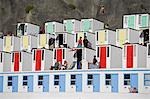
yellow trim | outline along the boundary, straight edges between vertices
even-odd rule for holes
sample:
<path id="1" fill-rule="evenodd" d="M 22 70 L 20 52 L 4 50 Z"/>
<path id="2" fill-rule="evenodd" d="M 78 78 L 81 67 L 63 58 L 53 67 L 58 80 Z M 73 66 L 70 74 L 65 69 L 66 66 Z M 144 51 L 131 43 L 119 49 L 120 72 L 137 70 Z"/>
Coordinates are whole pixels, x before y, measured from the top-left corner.
<path id="1" fill-rule="evenodd" d="M 28 39 L 30 37 L 26 36 L 23 36 L 23 49 L 28 49 L 29 42 Z"/>
<path id="2" fill-rule="evenodd" d="M 11 50 L 11 38 L 12 40 L 11 36 L 6 36 L 5 39 L 5 44 L 4 49 L 6 52 L 10 52 Z"/>
<path id="3" fill-rule="evenodd" d="M 127 30 L 125 29 L 120 29 L 119 32 L 118 36 L 119 34 L 118 38 L 119 36 L 119 46 L 122 47 L 123 47 L 123 43 L 124 44 L 126 40 L 126 36 Z"/>
<path id="4" fill-rule="evenodd" d="M 102 30 L 98 32 L 98 39 L 99 37 L 98 41 L 98 45 L 105 44 L 105 30 Z"/>
<path id="5" fill-rule="evenodd" d="M 46 42 L 47 38 L 46 40 L 46 34 L 41 34 L 40 37 L 40 43 L 39 44 L 41 48 L 46 47 Z"/>

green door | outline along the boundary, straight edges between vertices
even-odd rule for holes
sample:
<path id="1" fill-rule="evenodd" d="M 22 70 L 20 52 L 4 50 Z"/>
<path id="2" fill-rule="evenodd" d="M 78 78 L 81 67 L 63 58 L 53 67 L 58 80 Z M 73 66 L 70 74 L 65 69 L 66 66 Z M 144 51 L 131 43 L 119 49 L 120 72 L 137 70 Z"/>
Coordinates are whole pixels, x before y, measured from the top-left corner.
<path id="1" fill-rule="evenodd" d="M 67 20 L 65 25 L 66 29 L 67 32 L 70 33 L 73 31 L 73 24 L 72 20 Z"/>
<path id="2" fill-rule="evenodd" d="M 148 27 L 148 17 L 149 16 L 146 15 L 142 16 L 142 22 L 141 23 L 142 27 Z"/>
<path id="3" fill-rule="evenodd" d="M 128 27 L 134 29 L 135 29 L 135 16 L 128 16 Z"/>
<path id="4" fill-rule="evenodd" d="M 54 26 L 52 22 L 49 22 L 47 26 L 46 25 L 46 29 L 47 33 L 53 33 L 54 31 Z"/>
<path id="5" fill-rule="evenodd" d="M 82 30 L 85 31 L 87 31 L 91 30 L 91 21 L 88 19 L 84 19 L 82 26 Z"/>

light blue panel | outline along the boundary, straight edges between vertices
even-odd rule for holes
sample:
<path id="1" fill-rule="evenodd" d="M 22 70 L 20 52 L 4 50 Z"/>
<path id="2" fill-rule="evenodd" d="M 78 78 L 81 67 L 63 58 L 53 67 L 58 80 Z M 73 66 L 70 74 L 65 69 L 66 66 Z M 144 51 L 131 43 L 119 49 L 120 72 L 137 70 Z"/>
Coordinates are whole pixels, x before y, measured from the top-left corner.
<path id="1" fill-rule="evenodd" d="M 118 74 L 112 74 L 111 77 L 111 83 L 112 89 L 111 87 L 112 92 L 118 92 Z"/>
<path id="2" fill-rule="evenodd" d="M 28 77 L 28 92 L 33 92 L 33 76 L 31 75 L 29 76 Z"/>
<path id="3" fill-rule="evenodd" d="M 43 92 L 49 92 L 49 75 L 44 75 L 43 78 Z"/>
<path id="4" fill-rule="evenodd" d="M 136 87 L 134 88 L 138 89 L 138 74 L 131 74 L 130 78 L 131 77 L 130 81 L 131 83 L 131 88 L 132 88 Z"/>
<path id="5" fill-rule="evenodd" d="M 100 75 L 98 74 L 93 74 L 93 92 L 99 92 L 100 90 Z"/>
<path id="6" fill-rule="evenodd" d="M 18 76 L 12 76 L 12 92 L 18 92 Z"/>
<path id="7" fill-rule="evenodd" d="M 54 28 L 52 22 L 49 22 L 47 26 L 47 33 L 53 33 L 54 31 L 54 30 L 55 26 Z"/>
<path id="8" fill-rule="evenodd" d="M 82 74 L 77 74 L 76 77 L 76 92 L 82 92 Z"/>
<path id="9" fill-rule="evenodd" d="M 0 93 L 4 92 L 3 91 L 3 76 L 0 76 Z"/>
<path id="10" fill-rule="evenodd" d="M 59 78 L 59 91 L 61 92 L 65 92 L 65 75 L 60 75 Z"/>

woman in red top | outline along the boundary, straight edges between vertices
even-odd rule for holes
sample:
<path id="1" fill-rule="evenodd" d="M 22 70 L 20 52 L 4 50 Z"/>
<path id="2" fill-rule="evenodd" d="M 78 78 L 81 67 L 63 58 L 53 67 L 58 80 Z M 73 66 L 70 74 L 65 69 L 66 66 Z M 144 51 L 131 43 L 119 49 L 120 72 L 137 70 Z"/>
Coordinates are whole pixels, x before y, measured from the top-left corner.
<path id="1" fill-rule="evenodd" d="M 80 39 L 78 41 L 78 46 L 76 47 L 82 47 L 82 37 L 80 37 Z"/>

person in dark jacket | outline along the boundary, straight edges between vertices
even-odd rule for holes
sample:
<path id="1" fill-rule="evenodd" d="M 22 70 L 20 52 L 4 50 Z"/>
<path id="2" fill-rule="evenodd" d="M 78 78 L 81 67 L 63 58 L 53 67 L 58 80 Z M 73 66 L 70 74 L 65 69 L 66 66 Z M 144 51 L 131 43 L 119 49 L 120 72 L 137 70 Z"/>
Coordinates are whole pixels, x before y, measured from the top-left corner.
<path id="1" fill-rule="evenodd" d="M 88 48 L 88 44 L 89 42 L 87 38 L 87 36 L 85 36 L 83 41 L 84 47 Z"/>

